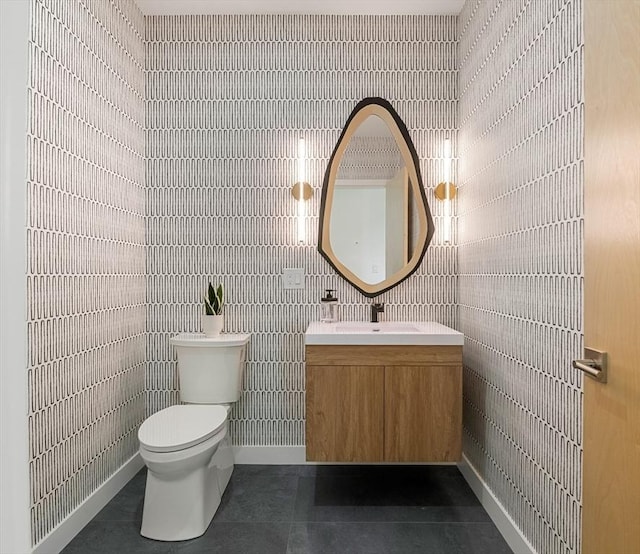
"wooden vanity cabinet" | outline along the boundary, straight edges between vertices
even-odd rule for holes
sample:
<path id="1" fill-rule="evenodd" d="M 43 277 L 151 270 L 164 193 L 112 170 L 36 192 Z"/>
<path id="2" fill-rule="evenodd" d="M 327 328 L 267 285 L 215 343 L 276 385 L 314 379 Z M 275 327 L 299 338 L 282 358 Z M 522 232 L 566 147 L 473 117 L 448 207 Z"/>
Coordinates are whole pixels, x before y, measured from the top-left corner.
<path id="1" fill-rule="evenodd" d="M 306 367 L 306 455 L 308 461 L 341 462 L 455 462 L 461 459 L 462 407 L 462 346 L 381 346 L 307 345 L 305 349 Z"/>

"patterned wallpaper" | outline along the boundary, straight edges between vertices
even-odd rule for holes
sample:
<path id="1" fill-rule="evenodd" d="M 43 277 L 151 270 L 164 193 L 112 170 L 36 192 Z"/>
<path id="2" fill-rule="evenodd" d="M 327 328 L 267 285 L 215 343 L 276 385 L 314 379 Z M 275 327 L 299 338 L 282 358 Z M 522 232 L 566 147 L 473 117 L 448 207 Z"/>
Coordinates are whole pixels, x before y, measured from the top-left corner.
<path id="1" fill-rule="evenodd" d="M 580 548 L 582 408 L 582 377 L 570 367 L 572 358 L 580 357 L 582 346 L 582 160 L 583 93 L 582 88 L 583 47 L 580 0 L 532 1 L 468 0 L 459 18 L 459 202 L 458 206 L 459 324 L 465 335 L 464 364 L 464 452 L 538 553 L 578 552 Z"/>
<path id="2" fill-rule="evenodd" d="M 35 545 L 138 451 L 137 429 L 144 417 L 145 315 L 144 74 L 143 17 L 131 0 L 33 0 L 30 54 L 27 215 L 28 362 L 32 541 Z"/>
<path id="3" fill-rule="evenodd" d="M 421 16 L 248 16 L 146 17 L 147 79 L 147 196 L 149 363 L 146 381 L 150 414 L 178 401 L 175 355 L 167 341 L 175 332 L 200 330 L 201 300 L 208 278 L 225 283 L 228 299 L 224 322 L 226 331 L 251 333 L 243 395 L 231 414 L 230 433 L 237 445 L 304 445 L 304 395 L 303 334 L 309 322 L 319 317 L 319 302 L 324 288 L 336 288 L 344 319 L 367 320 L 370 301 L 337 276 L 316 250 L 320 189 L 326 165 L 343 126 L 355 105 L 366 96 L 380 96 L 390 101 L 404 121 L 415 143 L 437 233 L 417 274 L 377 299 L 386 303 L 385 317 L 391 320 L 431 319 L 456 327 L 456 248 L 443 245 L 437 230 L 442 208 L 433 201 L 433 187 L 439 182 L 438 159 L 443 138 L 456 135 L 456 17 Z M 297 139 L 302 136 L 307 140 L 309 180 L 316 188 L 309 205 L 308 243 L 296 244 L 295 205 L 289 190 L 295 179 Z M 305 290 L 282 290 L 281 273 L 285 267 L 304 267 Z"/>

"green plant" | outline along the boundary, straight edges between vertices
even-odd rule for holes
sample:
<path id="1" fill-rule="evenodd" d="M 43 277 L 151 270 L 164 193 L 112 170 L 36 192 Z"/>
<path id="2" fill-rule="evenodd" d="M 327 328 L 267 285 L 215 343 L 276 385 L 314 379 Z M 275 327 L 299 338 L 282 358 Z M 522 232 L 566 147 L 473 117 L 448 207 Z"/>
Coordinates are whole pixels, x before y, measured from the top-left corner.
<path id="1" fill-rule="evenodd" d="M 205 311 L 206 315 L 221 315 L 224 301 L 223 290 L 223 285 L 219 284 L 216 290 L 209 281 L 208 290 L 208 294 L 204 297 Z"/>

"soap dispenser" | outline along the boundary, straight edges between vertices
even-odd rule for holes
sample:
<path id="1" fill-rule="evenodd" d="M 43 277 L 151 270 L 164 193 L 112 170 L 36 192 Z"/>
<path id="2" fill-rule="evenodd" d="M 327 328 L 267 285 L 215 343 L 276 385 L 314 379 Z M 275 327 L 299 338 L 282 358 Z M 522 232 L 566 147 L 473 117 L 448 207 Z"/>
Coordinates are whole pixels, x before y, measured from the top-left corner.
<path id="1" fill-rule="evenodd" d="M 338 299 L 334 296 L 335 290 L 333 289 L 326 289 L 326 294 L 321 300 L 321 308 L 320 321 L 324 323 L 333 323 L 338 321 Z"/>

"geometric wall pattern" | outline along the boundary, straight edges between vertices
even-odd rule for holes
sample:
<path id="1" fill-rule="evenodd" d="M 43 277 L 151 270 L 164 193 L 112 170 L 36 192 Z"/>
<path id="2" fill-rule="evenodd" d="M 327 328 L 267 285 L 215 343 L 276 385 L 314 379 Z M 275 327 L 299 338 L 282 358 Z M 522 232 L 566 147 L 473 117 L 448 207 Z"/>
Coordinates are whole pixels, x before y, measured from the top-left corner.
<path id="1" fill-rule="evenodd" d="M 468 0 L 460 17 L 408 16 L 198 16 L 145 18 L 129 0 L 32 0 L 29 88 L 27 270 L 30 461 L 33 544 L 37 543 L 137 451 L 136 431 L 146 414 L 178 402 L 175 354 L 167 341 L 175 332 L 200 330 L 201 297 L 209 279 L 224 282 L 227 294 L 225 330 L 251 333 L 243 394 L 232 413 L 230 431 L 236 445 L 304 445 L 303 332 L 318 315 L 323 288 L 337 288 L 343 319 L 366 320 L 370 302 L 337 276 L 316 250 L 321 183 L 333 148 L 353 107 L 366 96 L 387 98 L 404 121 L 415 146 L 436 230 L 424 260 L 413 277 L 375 299 L 386 303 L 385 318 L 395 320 L 431 319 L 465 332 L 465 453 L 538 552 L 571 552 L 580 550 L 582 378 L 568 365 L 582 348 L 582 59 L 581 2 L 511 2 Z M 439 232 L 443 205 L 433 200 L 433 188 L 443 177 L 439 159 L 444 138 L 451 138 L 459 160 L 458 247 L 444 244 Z M 308 208 L 307 243 L 296 244 L 295 204 L 289 190 L 295 178 L 297 138 L 307 139 L 309 181 L 316 187 Z M 284 267 L 304 267 L 306 290 L 283 290 L 280 279 Z"/>
<path id="2" fill-rule="evenodd" d="M 464 360 L 464 452 L 537 552 L 559 553 L 580 551 L 582 430 L 582 375 L 571 367 L 571 359 L 581 357 L 583 338 L 582 294 L 583 72 L 582 1 L 537 2 L 468 0 L 458 20 L 459 44 L 459 185 L 458 208 L 459 326 L 465 337 Z"/>
<path id="3" fill-rule="evenodd" d="M 325 288 L 336 288 L 344 319 L 367 320 L 371 301 L 338 277 L 315 249 L 323 174 L 346 120 L 357 103 L 365 97 L 378 96 L 389 100 L 405 123 L 415 145 L 436 229 L 434 239 L 415 275 L 376 300 L 387 303 L 383 317 L 392 320 L 433 320 L 456 327 L 456 248 L 443 244 L 438 228 L 443 210 L 433 199 L 433 189 L 441 177 L 438 158 L 444 137 L 455 138 L 457 125 L 456 18 L 427 16 L 368 16 L 234 15 L 226 16 L 166 16 L 146 18 L 147 229 L 148 311 L 148 367 L 146 381 L 149 413 L 179 402 L 175 354 L 168 341 L 176 332 L 200 330 L 201 301 L 208 279 L 225 284 L 228 302 L 225 312 L 225 331 L 251 333 L 242 397 L 231 411 L 230 434 L 236 445 L 304 445 L 304 332 L 310 321 L 319 318 L 320 299 Z M 306 138 L 309 180 L 316 189 L 308 207 L 307 243 L 297 244 L 294 200 L 289 189 L 295 183 L 297 139 Z M 305 268 L 305 290 L 284 290 L 280 279 L 285 267 Z"/>
<path id="4" fill-rule="evenodd" d="M 137 430 L 145 414 L 144 373 L 146 350 L 145 323 L 145 258 L 144 71 L 143 16 L 130 0 L 94 1 L 62 0 L 55 1 L 33 0 L 30 44 L 27 211 L 27 302 L 30 462 L 32 543 L 37 544 L 138 450 Z"/>

